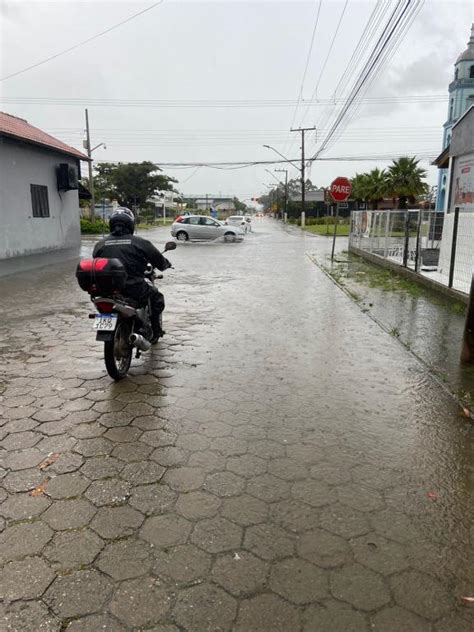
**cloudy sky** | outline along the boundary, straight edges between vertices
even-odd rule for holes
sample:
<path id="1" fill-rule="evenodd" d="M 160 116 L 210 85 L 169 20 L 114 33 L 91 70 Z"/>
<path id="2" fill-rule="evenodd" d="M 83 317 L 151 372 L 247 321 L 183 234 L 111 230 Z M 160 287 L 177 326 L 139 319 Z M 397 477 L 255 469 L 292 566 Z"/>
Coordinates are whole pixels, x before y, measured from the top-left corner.
<path id="1" fill-rule="evenodd" d="M 395 5 L 395 0 L 337 0 L 247 2 L 220 0 L 213 2 L 166 0 L 134 19 L 69 52 L 25 72 L 18 72 L 108 29 L 155 3 L 115 0 L 36 2 L 0 0 L 0 78 L 19 73 L 0 82 L 0 109 L 19 116 L 75 146 L 81 147 L 84 131 L 84 108 L 89 107 L 93 144 L 107 143 L 93 154 L 96 160 L 119 161 L 151 160 L 160 163 L 249 161 L 268 160 L 278 156 L 262 146 L 267 143 L 291 159 L 300 156 L 299 136 L 288 131 L 291 125 L 317 126 L 319 131 L 307 133 L 307 155 L 312 155 L 324 138 L 361 66 L 352 64 L 347 86 L 340 82 L 352 57 L 370 17 L 380 19 L 379 28 Z M 447 90 L 457 55 L 466 48 L 474 15 L 474 1 L 425 2 L 397 49 L 384 64 L 361 105 L 352 111 L 347 126 L 323 154 L 323 158 L 382 156 L 405 153 L 421 155 L 434 184 L 437 170 L 428 166 L 428 158 L 441 150 L 441 128 L 447 113 Z M 236 170 L 200 168 L 164 169 L 180 181 L 179 187 L 184 193 L 237 195 L 243 199 L 261 194 L 275 179 L 262 165 Z M 334 178 L 390 163 L 385 157 L 377 161 L 342 162 L 325 160 L 313 163 L 310 176 L 317 186 L 325 186 Z M 377 31 L 374 21 L 373 38 L 363 46 L 361 62 L 374 45 Z M 290 165 L 290 178 L 299 173 Z"/>

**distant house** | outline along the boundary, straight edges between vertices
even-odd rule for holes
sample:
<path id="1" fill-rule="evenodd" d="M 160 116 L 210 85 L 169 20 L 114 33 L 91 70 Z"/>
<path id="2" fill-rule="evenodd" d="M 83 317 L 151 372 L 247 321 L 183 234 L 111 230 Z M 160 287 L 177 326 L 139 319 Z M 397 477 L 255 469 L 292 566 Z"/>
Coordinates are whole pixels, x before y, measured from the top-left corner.
<path id="1" fill-rule="evenodd" d="M 0 112 L 0 272 L 7 267 L 2 261 L 28 255 L 70 249 L 80 244 L 79 201 L 80 161 L 88 161 L 88 156 L 29 124 L 26 120 Z"/>
<path id="2" fill-rule="evenodd" d="M 204 211 L 209 210 L 212 208 L 220 212 L 225 213 L 233 213 L 235 210 L 235 204 L 233 198 L 216 197 L 211 198 L 203 198 L 195 200 L 196 207 L 198 211 Z"/>

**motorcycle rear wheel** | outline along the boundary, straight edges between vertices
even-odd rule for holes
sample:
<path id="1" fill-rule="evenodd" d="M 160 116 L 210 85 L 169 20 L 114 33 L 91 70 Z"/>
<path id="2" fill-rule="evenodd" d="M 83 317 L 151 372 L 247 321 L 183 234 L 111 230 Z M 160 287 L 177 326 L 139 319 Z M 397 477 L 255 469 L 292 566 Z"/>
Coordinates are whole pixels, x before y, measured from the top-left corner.
<path id="1" fill-rule="evenodd" d="M 113 340 L 104 342 L 104 359 L 106 368 L 109 375 L 113 380 L 118 381 L 126 377 L 131 363 L 133 351 L 133 346 L 130 344 L 129 339 L 131 332 L 130 325 L 125 321 L 119 318 L 114 334 Z"/>

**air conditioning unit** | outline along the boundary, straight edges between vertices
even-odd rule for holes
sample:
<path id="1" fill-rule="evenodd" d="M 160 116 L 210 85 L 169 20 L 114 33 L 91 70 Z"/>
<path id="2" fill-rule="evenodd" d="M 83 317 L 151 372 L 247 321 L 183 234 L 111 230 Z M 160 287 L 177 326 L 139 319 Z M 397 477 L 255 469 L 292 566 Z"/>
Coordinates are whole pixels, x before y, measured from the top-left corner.
<path id="1" fill-rule="evenodd" d="M 77 190 L 79 187 L 78 175 L 76 167 L 67 163 L 60 163 L 57 169 L 57 186 L 59 191 Z"/>

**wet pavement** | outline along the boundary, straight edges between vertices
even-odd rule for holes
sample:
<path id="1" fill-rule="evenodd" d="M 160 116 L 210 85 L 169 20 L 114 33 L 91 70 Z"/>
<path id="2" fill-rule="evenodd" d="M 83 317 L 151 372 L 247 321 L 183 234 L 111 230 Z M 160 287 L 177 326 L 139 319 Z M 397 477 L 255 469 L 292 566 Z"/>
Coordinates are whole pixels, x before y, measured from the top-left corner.
<path id="1" fill-rule="evenodd" d="M 0 630 L 55 632 L 137 631 L 400 632 L 468 632 L 474 628 L 474 607 L 461 599 L 474 595 L 473 428 L 457 405 L 406 349 L 380 328 L 305 255 L 328 247 L 327 241 L 262 219 L 242 244 L 181 244 L 171 256 L 175 265 L 161 285 L 167 300 L 166 337 L 152 353 L 135 362 L 129 378 L 116 385 L 105 375 L 99 346 L 90 328 L 87 297 L 75 286 L 72 263 L 1 279 L 2 311 L 0 325 L 0 565 Z M 163 244 L 169 231 L 158 229 L 147 236 Z"/>

